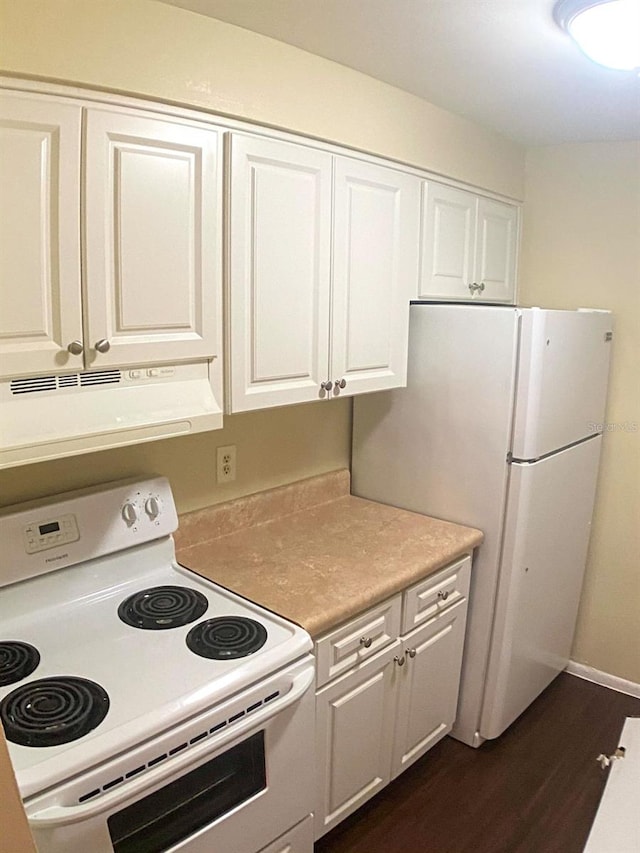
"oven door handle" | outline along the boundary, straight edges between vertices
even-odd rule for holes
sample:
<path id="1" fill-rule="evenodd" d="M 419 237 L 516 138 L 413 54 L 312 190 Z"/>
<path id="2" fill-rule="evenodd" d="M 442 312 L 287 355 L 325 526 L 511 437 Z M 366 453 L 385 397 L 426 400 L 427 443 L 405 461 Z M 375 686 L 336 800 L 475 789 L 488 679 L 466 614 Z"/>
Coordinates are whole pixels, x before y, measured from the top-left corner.
<path id="1" fill-rule="evenodd" d="M 196 762 L 202 755 L 210 752 L 213 739 L 207 738 L 193 748 L 137 777 L 134 781 L 125 782 L 110 792 L 79 805 L 65 806 L 51 806 L 30 814 L 27 804 L 28 823 L 34 828 L 47 828 L 73 824 L 98 816 L 119 806 L 133 797 L 138 797 L 151 787 L 171 776 L 175 775 Z M 285 696 L 254 713 L 221 737 L 215 737 L 215 752 L 228 743 L 239 739 L 249 730 L 260 726 L 299 700 L 311 686 L 315 679 L 315 668 L 310 665 L 292 679 L 291 687 Z"/>

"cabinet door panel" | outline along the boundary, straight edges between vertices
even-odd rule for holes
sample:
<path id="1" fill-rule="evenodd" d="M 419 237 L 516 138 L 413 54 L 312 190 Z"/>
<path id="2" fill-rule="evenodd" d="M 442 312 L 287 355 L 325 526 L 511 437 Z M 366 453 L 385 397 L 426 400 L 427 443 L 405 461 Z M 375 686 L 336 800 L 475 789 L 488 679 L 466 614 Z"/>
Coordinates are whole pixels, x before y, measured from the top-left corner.
<path id="1" fill-rule="evenodd" d="M 400 681 L 394 747 L 392 778 L 394 778 L 451 730 L 456 714 L 465 626 L 466 598 L 403 639 L 406 662 Z M 412 658 L 409 650 L 416 652 Z"/>
<path id="2" fill-rule="evenodd" d="M 517 245 L 517 209 L 512 206 L 481 197 L 478 202 L 477 235 L 476 246 L 475 281 L 485 285 L 480 297 L 484 301 L 514 302 L 515 296 L 516 255 Z"/>
<path id="3" fill-rule="evenodd" d="M 476 199 L 471 193 L 434 182 L 424 182 L 423 187 L 423 210 L 422 255 L 420 285 L 420 298 L 458 299 L 470 299 L 469 285 L 472 280 L 473 249 L 474 243 Z"/>
<path id="4" fill-rule="evenodd" d="M 391 738 L 393 714 L 393 657 L 400 647 L 397 642 L 377 657 L 318 692 L 316 710 L 317 768 L 318 787 L 316 809 L 316 838 L 329 830 L 381 789 L 390 780 Z"/>
<path id="5" fill-rule="evenodd" d="M 230 349 L 229 362 L 232 412 L 318 399 L 321 382 L 328 378 L 331 212 L 331 158 L 328 154 L 288 143 L 234 135 L 231 141 Z"/>
<path id="6" fill-rule="evenodd" d="M 85 217 L 87 241 L 85 289 L 88 321 L 89 359 L 95 367 L 129 363 L 185 360 L 219 355 L 221 342 L 221 207 L 222 195 L 220 139 L 219 131 L 176 120 L 161 120 L 144 115 L 89 108 L 87 116 Z M 97 339 L 109 339 L 110 351 L 98 354 L 93 348 Z"/>
<path id="7" fill-rule="evenodd" d="M 6 92 L 0 95 L 0 252 L 0 373 L 5 377 L 82 367 L 82 355 L 70 355 L 66 348 L 71 341 L 82 339 L 80 272 L 80 223 L 78 214 L 80 169 L 81 107 L 40 97 L 19 96 Z"/>
<path id="8" fill-rule="evenodd" d="M 346 379 L 345 395 L 406 385 L 408 326 L 408 306 L 417 289 L 419 225 L 419 179 L 387 168 L 346 158 L 336 158 L 334 188 L 335 199 L 331 379 Z"/>

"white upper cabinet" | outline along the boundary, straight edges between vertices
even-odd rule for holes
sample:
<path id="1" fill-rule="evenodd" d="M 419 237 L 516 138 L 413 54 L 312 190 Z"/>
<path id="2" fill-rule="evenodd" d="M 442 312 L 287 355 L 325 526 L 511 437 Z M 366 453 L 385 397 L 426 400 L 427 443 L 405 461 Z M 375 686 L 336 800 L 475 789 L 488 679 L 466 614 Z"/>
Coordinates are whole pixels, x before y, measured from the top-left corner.
<path id="1" fill-rule="evenodd" d="M 423 187 L 422 253 L 419 299 L 456 300 L 511 303 L 515 301 L 516 268 L 518 235 L 518 210 L 516 206 L 475 195 L 467 191 L 425 180 Z"/>
<path id="2" fill-rule="evenodd" d="M 221 354 L 222 173 L 220 131 L 180 118 L 162 119 L 138 110 L 94 107 L 42 96 L 20 96 L 7 92 L 1 94 L 0 145 L 0 192 L 2 200 L 0 223 L 0 362 L 3 377 L 12 377 L 93 368 L 204 359 Z M 83 151 L 81 145 L 83 121 L 85 126 Z"/>
<path id="3" fill-rule="evenodd" d="M 417 293 L 419 222 L 419 179 L 393 170 L 288 142 L 234 134 L 231 139 L 230 213 L 228 409 L 235 412 L 394 387 L 405 384 L 409 299 Z"/>
<path id="4" fill-rule="evenodd" d="M 485 301 L 508 302 L 515 302 L 516 266 L 518 238 L 518 211 L 516 207 L 486 198 L 480 197 L 477 204 L 475 275 L 474 280 L 485 289 L 480 291 L 480 298 Z"/>
<path id="5" fill-rule="evenodd" d="M 331 155 L 298 145 L 248 136 L 233 135 L 231 139 L 229 353 L 230 380 L 228 386 L 232 412 L 318 399 L 320 383 L 327 379 L 331 240 Z"/>
<path id="6" fill-rule="evenodd" d="M 85 215 L 86 221 L 87 342 L 90 359 L 96 366 L 209 358 L 219 353 L 221 268 L 220 257 L 222 180 L 219 131 L 177 119 L 168 121 L 130 111 L 92 108 L 87 110 Z M 99 340 L 108 342 L 108 351 L 100 351 Z"/>
<path id="7" fill-rule="evenodd" d="M 46 373 L 63 368 L 82 368 L 82 355 L 72 355 L 66 348 L 75 340 L 82 341 L 82 322 L 80 298 L 80 155 L 82 110 L 80 106 L 59 100 L 1 92 L 0 100 L 0 376 Z"/>
<path id="8" fill-rule="evenodd" d="M 221 283 L 222 164 L 220 131 L 177 119 L 166 120 L 128 110 L 88 109 L 87 114 L 86 147 L 86 263 L 88 347 L 96 366 L 209 358 L 219 353 L 220 308 L 217 297 Z M 108 341 L 109 350 L 101 352 L 98 341 Z"/>
<path id="9" fill-rule="evenodd" d="M 406 386 L 409 302 L 415 296 L 418 270 L 419 232 L 419 182 L 415 177 L 378 165 L 338 156 L 335 162 L 334 191 L 334 229 L 331 358 L 329 378 L 334 384 L 333 393 L 348 394 Z"/>

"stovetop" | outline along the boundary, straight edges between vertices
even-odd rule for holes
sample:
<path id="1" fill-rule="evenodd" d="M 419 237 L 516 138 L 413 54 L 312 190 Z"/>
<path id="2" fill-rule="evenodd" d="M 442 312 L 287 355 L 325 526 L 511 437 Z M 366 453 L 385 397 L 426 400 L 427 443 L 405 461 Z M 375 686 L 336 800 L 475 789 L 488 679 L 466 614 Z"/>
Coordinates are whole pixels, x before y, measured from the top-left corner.
<path id="1" fill-rule="evenodd" d="M 91 730 L 68 741 L 47 746 L 13 742 L 8 729 L 9 751 L 23 797 L 38 792 L 184 721 L 276 671 L 310 651 L 312 643 L 305 630 L 176 564 L 172 536 L 161 538 L 0 588 L 0 642 L 16 641 L 36 650 L 34 670 L 12 683 L 0 686 L 0 702 L 6 714 L 11 694 L 45 679 L 55 679 L 53 692 L 25 705 L 28 715 L 46 718 L 65 690 L 85 690 L 89 682 L 108 697 L 106 701 L 98 694 L 99 718 Z M 131 608 L 126 605 L 133 595 L 163 587 L 155 602 L 145 596 Z M 146 620 L 150 614 L 160 617 L 160 625 L 150 630 L 135 624 Z M 184 615 L 172 623 L 174 603 L 181 607 L 186 600 Z M 220 640 L 221 648 L 210 654 L 209 640 Z M 71 679 L 71 687 L 58 685 L 59 679 Z"/>

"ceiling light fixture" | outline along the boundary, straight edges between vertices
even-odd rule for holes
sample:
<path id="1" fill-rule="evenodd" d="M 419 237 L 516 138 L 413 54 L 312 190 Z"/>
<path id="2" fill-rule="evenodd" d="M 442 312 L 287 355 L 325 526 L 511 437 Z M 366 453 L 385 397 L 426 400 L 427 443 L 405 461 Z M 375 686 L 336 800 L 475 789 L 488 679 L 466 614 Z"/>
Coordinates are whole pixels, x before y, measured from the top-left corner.
<path id="1" fill-rule="evenodd" d="M 640 70 L 640 0 L 559 0 L 554 7 L 554 19 L 576 42 L 585 55 L 600 65 L 617 70 Z"/>

